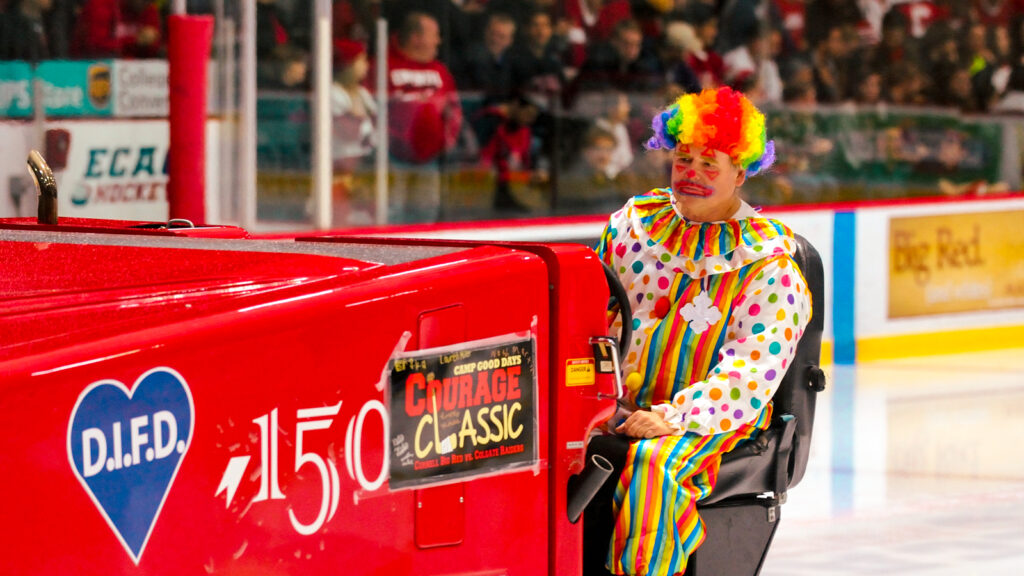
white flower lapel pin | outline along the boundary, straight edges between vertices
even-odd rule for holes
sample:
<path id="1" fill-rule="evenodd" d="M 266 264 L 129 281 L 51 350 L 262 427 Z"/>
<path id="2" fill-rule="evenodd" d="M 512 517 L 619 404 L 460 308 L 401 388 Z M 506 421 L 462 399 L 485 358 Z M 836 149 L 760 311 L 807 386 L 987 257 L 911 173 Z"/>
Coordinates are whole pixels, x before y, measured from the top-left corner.
<path id="1" fill-rule="evenodd" d="M 695 334 L 701 334 L 711 326 L 717 323 L 722 317 L 720 310 L 714 306 L 710 298 L 706 292 L 702 291 L 692 301 L 680 309 L 680 315 L 689 323 L 689 327 Z"/>

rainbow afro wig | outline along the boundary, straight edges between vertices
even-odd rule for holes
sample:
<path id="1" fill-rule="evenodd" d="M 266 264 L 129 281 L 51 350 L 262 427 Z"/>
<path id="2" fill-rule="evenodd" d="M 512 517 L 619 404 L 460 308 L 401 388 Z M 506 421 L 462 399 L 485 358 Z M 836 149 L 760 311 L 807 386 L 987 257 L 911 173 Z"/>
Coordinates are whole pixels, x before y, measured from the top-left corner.
<path id="1" fill-rule="evenodd" d="M 758 174 L 769 168 L 775 162 L 775 147 L 773 141 L 766 141 L 765 117 L 743 94 L 728 87 L 706 89 L 697 94 L 684 94 L 670 106 L 653 117 L 652 125 L 655 135 L 646 142 L 649 149 L 659 149 L 674 150 L 679 143 L 706 147 L 726 153 L 736 165 L 746 170 L 749 177 Z"/>

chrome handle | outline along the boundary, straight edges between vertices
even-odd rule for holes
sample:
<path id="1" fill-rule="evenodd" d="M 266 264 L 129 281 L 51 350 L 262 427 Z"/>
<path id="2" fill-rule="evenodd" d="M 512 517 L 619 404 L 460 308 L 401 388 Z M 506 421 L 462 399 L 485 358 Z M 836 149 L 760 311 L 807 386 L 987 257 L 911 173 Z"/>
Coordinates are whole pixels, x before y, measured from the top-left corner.
<path id="1" fill-rule="evenodd" d="M 609 395 L 598 392 L 598 398 L 611 398 L 620 399 L 624 397 L 625 391 L 621 375 L 621 367 L 619 355 L 618 342 L 614 337 L 608 336 L 593 336 L 588 340 L 591 345 L 599 343 L 607 344 L 610 347 L 613 366 L 616 391 L 616 395 Z"/>
<path id="2" fill-rule="evenodd" d="M 41 154 L 35 150 L 31 150 L 27 160 L 28 169 L 37 190 L 38 202 L 37 224 L 58 225 L 57 185 L 52 171 Z"/>

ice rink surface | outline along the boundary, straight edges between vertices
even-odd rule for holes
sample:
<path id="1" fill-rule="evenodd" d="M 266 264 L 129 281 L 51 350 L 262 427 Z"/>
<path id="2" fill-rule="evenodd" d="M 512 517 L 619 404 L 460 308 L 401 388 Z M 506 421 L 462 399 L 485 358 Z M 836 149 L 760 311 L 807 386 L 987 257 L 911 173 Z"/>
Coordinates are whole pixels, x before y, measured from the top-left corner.
<path id="1" fill-rule="evenodd" d="M 1024 575 L 1024 348 L 980 353 L 892 360 L 828 367 L 828 388 L 819 396 L 810 459 L 804 480 L 789 493 L 789 501 L 782 508 L 780 525 L 762 571 L 763 576 L 829 576 L 833 575 L 996 576 Z"/>

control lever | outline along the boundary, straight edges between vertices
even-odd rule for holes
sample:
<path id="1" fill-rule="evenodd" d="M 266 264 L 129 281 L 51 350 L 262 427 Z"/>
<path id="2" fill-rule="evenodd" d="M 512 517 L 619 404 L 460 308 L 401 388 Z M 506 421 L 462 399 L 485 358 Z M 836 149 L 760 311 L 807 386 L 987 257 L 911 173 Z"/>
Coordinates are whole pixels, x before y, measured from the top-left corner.
<path id="1" fill-rule="evenodd" d="M 32 177 L 38 193 L 38 204 L 37 223 L 47 225 L 58 225 L 57 188 L 55 178 L 52 171 L 41 154 L 35 150 L 31 150 L 27 160 L 29 172 Z"/>
<path id="2" fill-rule="evenodd" d="M 601 373 L 613 373 L 616 387 L 614 395 L 598 393 L 598 398 L 610 398 L 619 399 L 624 396 L 624 387 L 621 375 L 621 366 L 618 343 L 614 337 L 608 336 L 594 336 L 589 339 L 590 344 L 594 346 L 598 372 Z M 607 362 L 606 355 L 600 352 L 606 352 L 610 357 L 610 370 L 603 365 Z"/>

